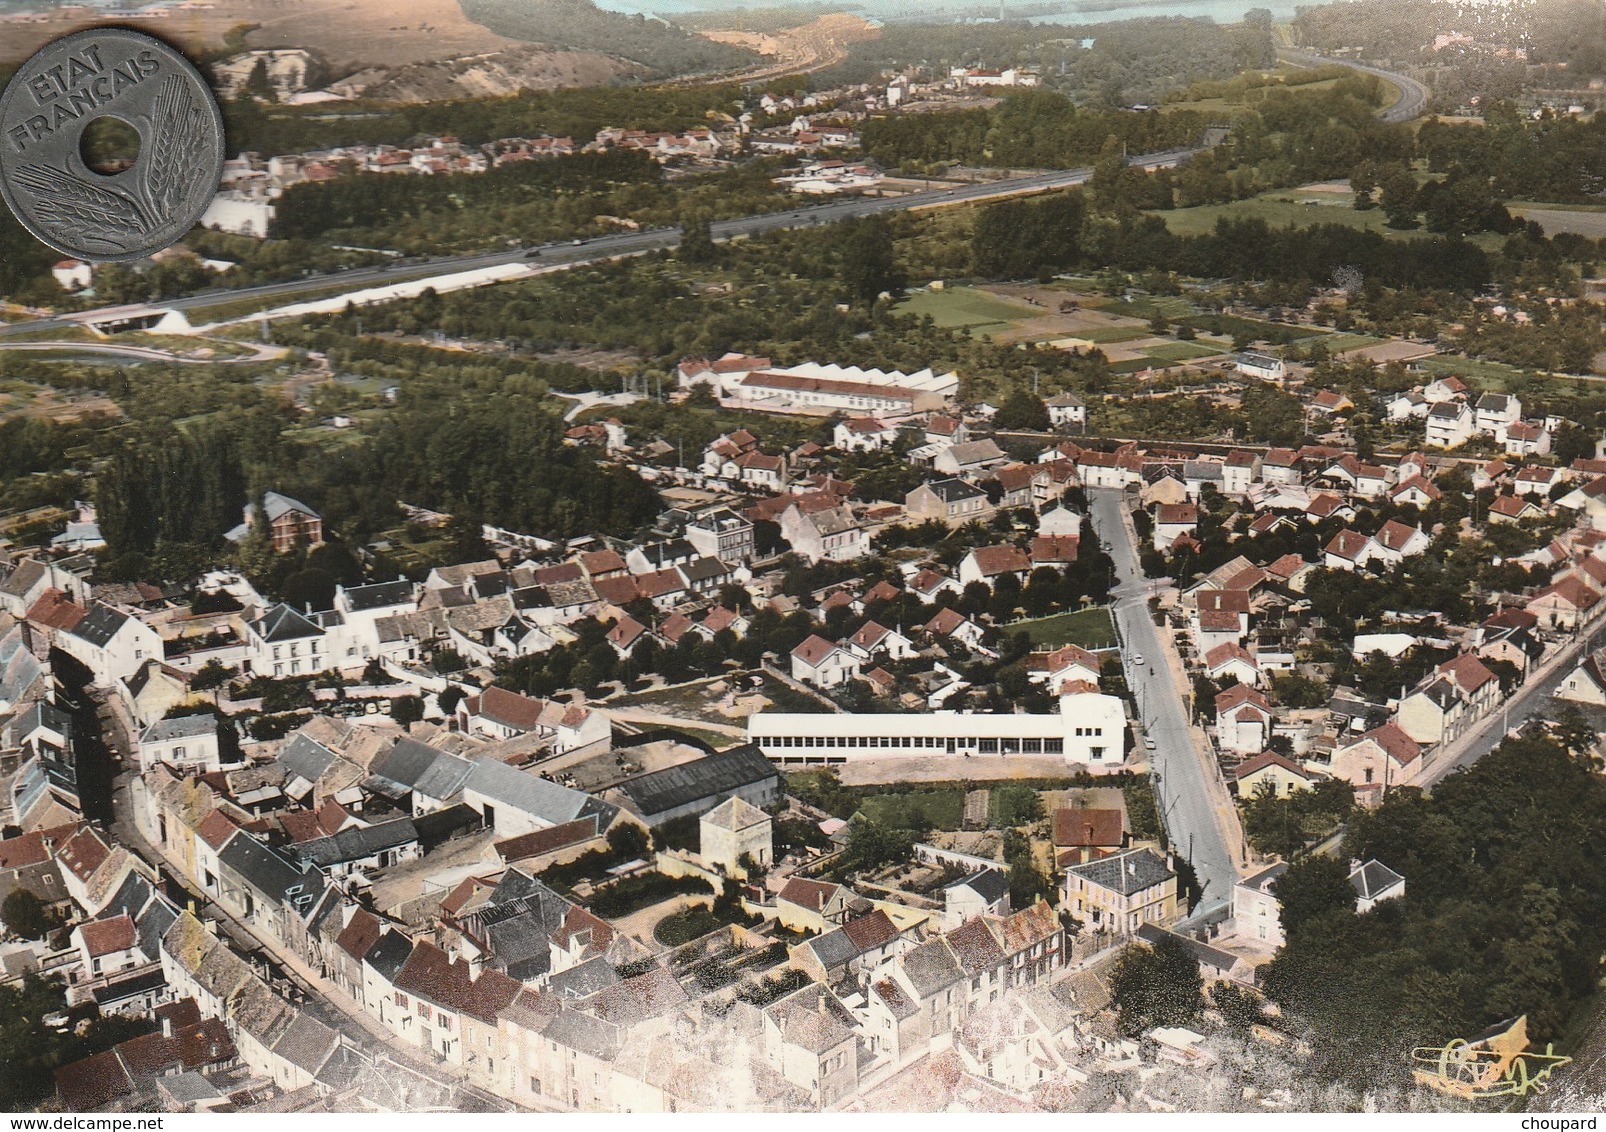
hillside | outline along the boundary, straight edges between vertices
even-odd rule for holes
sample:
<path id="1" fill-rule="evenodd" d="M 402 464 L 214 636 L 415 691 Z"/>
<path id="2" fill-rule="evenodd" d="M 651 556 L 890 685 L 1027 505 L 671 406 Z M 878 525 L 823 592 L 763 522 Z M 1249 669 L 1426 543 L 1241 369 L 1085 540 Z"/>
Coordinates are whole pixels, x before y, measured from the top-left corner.
<path id="1" fill-rule="evenodd" d="M 643 73 L 644 67 L 608 55 L 586 51 L 560 51 L 532 45 L 501 51 L 392 68 L 374 67 L 361 70 L 330 85 L 329 90 L 348 97 L 403 103 L 421 103 L 513 95 L 522 90 L 546 90 L 559 88 L 604 85 Z"/>
<path id="2" fill-rule="evenodd" d="M 727 71 L 750 66 L 760 61 L 757 55 L 742 48 L 718 43 L 655 19 L 604 11 L 587 0 L 460 0 L 463 14 L 495 34 L 530 43 L 609 53 L 641 64 L 660 77 Z"/>

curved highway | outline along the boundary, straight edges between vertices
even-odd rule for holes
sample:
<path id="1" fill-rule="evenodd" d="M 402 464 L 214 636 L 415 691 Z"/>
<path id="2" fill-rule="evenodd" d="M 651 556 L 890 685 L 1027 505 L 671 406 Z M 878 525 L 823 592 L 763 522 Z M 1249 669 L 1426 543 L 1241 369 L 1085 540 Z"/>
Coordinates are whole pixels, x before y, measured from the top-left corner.
<path id="1" fill-rule="evenodd" d="M 1278 50 L 1279 58 L 1303 66 L 1340 65 L 1387 80 L 1399 88 L 1401 95 L 1394 103 L 1378 112 L 1378 117 L 1385 121 L 1400 123 L 1415 119 L 1425 111 L 1429 95 L 1428 89 L 1421 83 L 1407 76 L 1350 60 L 1338 59 L 1293 50 Z"/>

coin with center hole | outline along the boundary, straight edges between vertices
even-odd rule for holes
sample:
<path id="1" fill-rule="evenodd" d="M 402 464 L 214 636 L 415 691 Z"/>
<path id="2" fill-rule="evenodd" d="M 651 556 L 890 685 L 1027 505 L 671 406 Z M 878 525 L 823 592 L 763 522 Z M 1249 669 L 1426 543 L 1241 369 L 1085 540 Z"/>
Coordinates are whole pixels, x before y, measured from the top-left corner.
<path id="1" fill-rule="evenodd" d="M 109 27 L 80 31 L 51 42 L 21 66 L 0 97 L 0 192 L 19 221 L 35 236 L 58 251 L 86 261 L 125 261 L 145 257 L 178 241 L 204 213 L 218 188 L 224 154 L 223 119 L 204 79 L 182 54 L 156 38 L 126 29 Z"/>

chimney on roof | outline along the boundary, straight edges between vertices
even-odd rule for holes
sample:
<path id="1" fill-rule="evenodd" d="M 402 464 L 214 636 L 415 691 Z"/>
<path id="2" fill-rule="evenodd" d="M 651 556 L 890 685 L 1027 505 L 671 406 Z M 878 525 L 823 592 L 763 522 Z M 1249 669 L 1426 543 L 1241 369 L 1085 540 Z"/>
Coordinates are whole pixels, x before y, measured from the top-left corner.
<path id="1" fill-rule="evenodd" d="M 471 980 L 478 980 L 484 969 L 484 958 L 483 954 L 477 954 L 468 959 L 469 971 Z"/>
<path id="2" fill-rule="evenodd" d="M 171 1015 L 164 1014 L 161 1021 L 161 1032 L 163 1037 L 169 1039 L 173 1038 L 173 1024 Z"/>

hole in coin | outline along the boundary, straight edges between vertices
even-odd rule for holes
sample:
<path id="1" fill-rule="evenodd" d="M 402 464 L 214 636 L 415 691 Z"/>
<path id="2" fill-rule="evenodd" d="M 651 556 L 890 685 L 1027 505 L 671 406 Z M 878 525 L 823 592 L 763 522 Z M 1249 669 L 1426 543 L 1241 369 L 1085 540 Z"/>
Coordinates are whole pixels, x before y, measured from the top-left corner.
<path id="1" fill-rule="evenodd" d="M 138 132 L 132 125 L 114 116 L 104 115 L 91 121 L 82 132 L 79 143 L 80 155 L 85 165 L 95 173 L 108 176 L 114 175 L 132 167 L 139 156 L 140 140 Z"/>

